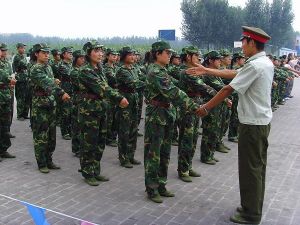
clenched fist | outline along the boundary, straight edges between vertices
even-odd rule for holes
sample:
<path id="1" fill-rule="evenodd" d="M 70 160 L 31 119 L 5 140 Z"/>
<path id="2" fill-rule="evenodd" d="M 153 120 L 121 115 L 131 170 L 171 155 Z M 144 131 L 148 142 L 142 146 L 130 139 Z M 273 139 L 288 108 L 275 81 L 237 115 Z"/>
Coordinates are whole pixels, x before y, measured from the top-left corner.
<path id="1" fill-rule="evenodd" d="M 119 107 L 124 108 L 126 108 L 129 104 L 128 100 L 125 98 L 124 98 L 120 101 L 119 106 Z"/>
<path id="2" fill-rule="evenodd" d="M 69 101 L 71 97 L 66 93 L 64 95 L 63 93 L 62 99 L 64 102 Z"/>

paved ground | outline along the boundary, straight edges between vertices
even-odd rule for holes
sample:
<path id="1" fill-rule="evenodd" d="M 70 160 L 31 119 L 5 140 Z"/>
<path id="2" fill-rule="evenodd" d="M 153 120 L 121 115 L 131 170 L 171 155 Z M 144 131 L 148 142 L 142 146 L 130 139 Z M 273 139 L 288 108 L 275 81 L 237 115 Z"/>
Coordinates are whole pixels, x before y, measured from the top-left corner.
<path id="1" fill-rule="evenodd" d="M 12 131 L 16 136 L 10 151 L 18 157 L 13 160 L 5 160 L 0 163 L 0 193 L 69 215 L 90 221 L 98 224 L 113 225 L 121 224 L 126 225 L 144 225 L 148 224 L 165 225 L 176 225 L 181 224 L 194 225 L 220 225 L 231 224 L 228 219 L 239 204 L 239 194 L 237 174 L 237 145 L 225 142 L 233 149 L 229 154 L 216 153 L 220 161 L 215 167 L 199 163 L 199 147 L 194 158 L 194 168 L 202 173 L 202 178 L 194 179 L 193 183 L 186 184 L 177 179 L 176 167 L 177 163 L 177 148 L 173 146 L 169 173 L 169 179 L 168 188 L 175 192 L 176 198 L 166 199 L 163 204 L 156 204 L 147 200 L 144 190 L 144 175 L 143 166 L 138 166 L 132 169 L 127 169 L 120 167 L 117 158 L 117 148 L 106 148 L 102 162 L 103 173 L 112 180 L 97 187 L 91 187 L 85 184 L 81 176 L 77 171 L 79 167 L 79 160 L 71 155 L 70 142 L 61 139 L 59 128 L 57 134 L 57 147 L 54 157 L 55 162 L 62 166 L 62 170 L 52 171 L 48 174 L 42 174 L 38 172 L 34 157 L 32 141 L 32 135 L 27 122 L 14 121 Z M 298 79 L 295 84 L 294 98 L 275 112 L 270 137 L 270 146 L 268 154 L 267 183 L 264 213 L 262 224 L 267 225 L 300 225 L 300 125 L 300 83 Z M 0 197 L 0 224 L 11 225 L 28 225 L 33 223 L 24 206 L 19 203 Z M 49 224 L 69 225 L 81 223 L 47 211 L 47 216 Z M 139 138 L 138 143 L 137 158 L 143 160 L 143 138 Z"/>

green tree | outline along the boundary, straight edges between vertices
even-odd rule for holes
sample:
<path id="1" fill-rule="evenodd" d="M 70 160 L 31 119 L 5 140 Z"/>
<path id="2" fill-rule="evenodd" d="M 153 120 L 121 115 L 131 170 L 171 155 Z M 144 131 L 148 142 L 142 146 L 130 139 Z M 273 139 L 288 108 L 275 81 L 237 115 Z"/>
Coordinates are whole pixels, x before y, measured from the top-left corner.
<path id="1" fill-rule="evenodd" d="M 227 0 L 183 0 L 181 5 L 181 9 L 183 14 L 183 24 L 182 29 L 184 37 L 193 44 L 198 46 L 202 48 L 218 48 L 227 47 L 232 48 L 234 40 L 237 40 L 240 36 L 241 26 L 243 22 L 243 13 L 241 7 L 230 7 Z"/>

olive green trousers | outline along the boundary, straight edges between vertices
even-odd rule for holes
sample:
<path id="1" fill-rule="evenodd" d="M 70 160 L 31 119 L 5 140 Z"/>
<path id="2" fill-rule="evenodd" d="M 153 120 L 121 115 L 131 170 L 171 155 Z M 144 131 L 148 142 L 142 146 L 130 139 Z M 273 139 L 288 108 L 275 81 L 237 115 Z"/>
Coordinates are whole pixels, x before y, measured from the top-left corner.
<path id="1" fill-rule="evenodd" d="M 265 189 L 265 180 L 267 160 L 268 138 L 270 131 L 270 124 L 266 125 L 253 125 L 239 124 L 238 160 L 240 193 L 241 203 L 244 213 L 242 213 L 242 216 L 250 220 L 257 221 L 261 220 Z"/>

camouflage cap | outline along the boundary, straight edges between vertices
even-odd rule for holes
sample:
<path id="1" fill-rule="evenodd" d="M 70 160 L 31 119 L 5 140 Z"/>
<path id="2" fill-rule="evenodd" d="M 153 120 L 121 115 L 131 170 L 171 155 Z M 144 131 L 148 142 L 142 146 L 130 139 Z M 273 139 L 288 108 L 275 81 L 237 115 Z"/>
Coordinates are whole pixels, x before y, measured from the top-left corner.
<path id="1" fill-rule="evenodd" d="M 28 46 L 26 44 L 22 43 L 17 43 L 16 45 L 16 49 L 17 48 Z"/>
<path id="2" fill-rule="evenodd" d="M 74 58 L 78 57 L 85 56 L 85 52 L 82 50 L 76 50 L 73 52 L 73 56 Z"/>
<path id="3" fill-rule="evenodd" d="M 134 53 L 134 49 L 133 49 L 129 46 L 125 46 L 120 50 L 120 54 L 125 54 Z"/>
<path id="4" fill-rule="evenodd" d="M 174 58 L 180 58 L 180 54 L 179 54 L 175 51 L 173 52 L 171 57 Z"/>
<path id="5" fill-rule="evenodd" d="M 37 43 L 39 44 L 35 44 L 33 47 L 33 52 L 43 51 L 46 52 L 50 52 L 50 47 L 45 43 Z"/>
<path id="6" fill-rule="evenodd" d="M 73 47 L 63 47 L 61 50 L 61 54 L 66 53 L 64 52 L 73 53 Z"/>
<path id="7" fill-rule="evenodd" d="M 220 59 L 222 57 L 218 51 L 212 50 L 214 51 L 211 51 L 205 54 L 204 57 L 205 60 L 214 59 Z"/>
<path id="8" fill-rule="evenodd" d="M 92 40 L 87 42 L 86 42 L 83 47 L 83 49 L 86 53 L 88 50 L 95 49 L 99 48 L 104 49 L 104 45 L 102 45 L 96 40 Z"/>
<path id="9" fill-rule="evenodd" d="M 159 51 L 166 50 L 173 51 L 171 48 L 170 44 L 164 41 L 158 41 L 152 44 L 152 50 L 155 51 Z"/>
<path id="10" fill-rule="evenodd" d="M 219 52 L 222 57 L 226 57 L 231 55 L 230 51 L 227 49 L 221 49 Z"/>
<path id="11" fill-rule="evenodd" d="M 272 57 L 274 61 L 277 60 L 279 60 L 279 56 L 278 58 L 276 55 L 272 55 L 274 56 Z"/>
<path id="12" fill-rule="evenodd" d="M 200 53 L 199 49 L 195 46 L 189 45 L 191 46 L 187 46 L 182 49 L 183 53 L 188 54 L 199 54 Z"/>
<path id="13" fill-rule="evenodd" d="M 242 52 L 238 52 L 233 54 L 233 58 L 245 58 L 244 54 Z"/>
<path id="14" fill-rule="evenodd" d="M 7 45 L 5 43 L 1 43 L 0 46 L 1 51 L 7 51 L 8 49 Z"/>
<path id="15" fill-rule="evenodd" d="M 109 55 L 110 54 L 115 55 L 119 54 L 118 51 L 112 48 L 107 48 L 106 50 L 106 54 Z"/>
<path id="16" fill-rule="evenodd" d="M 52 55 L 60 55 L 61 53 L 61 51 L 57 49 L 52 49 L 51 52 Z"/>
<path id="17" fill-rule="evenodd" d="M 135 55 L 141 55 L 141 53 L 137 50 L 135 50 Z"/>

